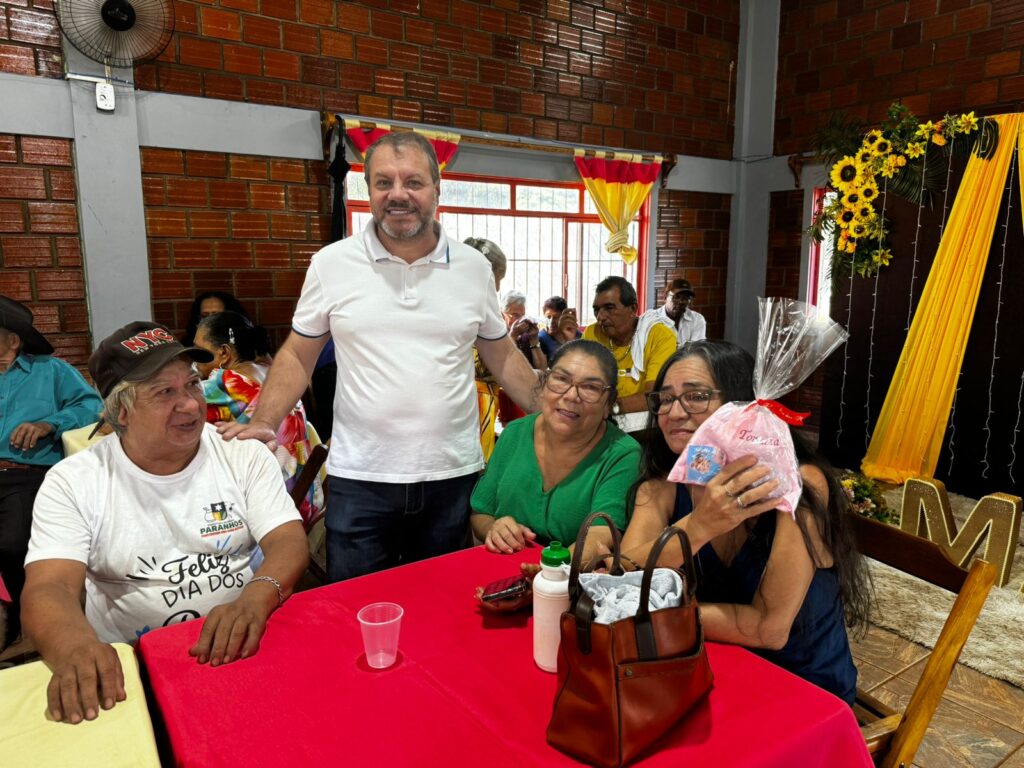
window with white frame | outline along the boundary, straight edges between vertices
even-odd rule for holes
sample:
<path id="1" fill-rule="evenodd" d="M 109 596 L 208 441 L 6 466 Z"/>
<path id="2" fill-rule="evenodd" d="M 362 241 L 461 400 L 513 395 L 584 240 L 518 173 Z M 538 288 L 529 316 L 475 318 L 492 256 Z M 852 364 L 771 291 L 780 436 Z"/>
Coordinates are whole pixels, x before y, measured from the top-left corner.
<path id="1" fill-rule="evenodd" d="M 629 240 L 641 257 L 629 266 L 616 254 L 609 253 L 603 248 L 609 234 L 600 221 L 590 196 L 580 184 L 475 176 L 445 172 L 441 182 L 439 218 L 449 237 L 462 241 L 470 237 L 486 238 L 499 245 L 508 258 L 507 273 L 501 285 L 501 293 L 514 289 L 527 294 L 527 313 L 540 319 L 543 302 L 551 296 L 562 295 L 571 307 L 576 307 L 582 325 L 594 321 L 591 308 L 595 285 L 606 277 L 614 275 L 627 278 L 643 296 L 643 287 L 637 284 L 639 267 L 645 251 L 649 201 L 629 226 Z M 348 219 L 349 233 L 361 230 L 371 217 L 362 168 L 351 170 L 347 177 Z"/>

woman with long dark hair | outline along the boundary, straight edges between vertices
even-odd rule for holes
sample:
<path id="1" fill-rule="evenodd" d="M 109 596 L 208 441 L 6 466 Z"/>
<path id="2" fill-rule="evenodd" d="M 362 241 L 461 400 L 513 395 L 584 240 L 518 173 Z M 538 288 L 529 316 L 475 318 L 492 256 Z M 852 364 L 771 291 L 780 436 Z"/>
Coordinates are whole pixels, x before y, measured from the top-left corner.
<path id="1" fill-rule="evenodd" d="M 688 533 L 698 571 L 698 598 L 707 639 L 740 644 L 853 704 L 857 680 L 845 626 L 865 622 L 869 600 L 866 572 L 846 522 L 847 500 L 829 464 L 795 431 L 791 431 L 803 481 L 803 495 L 795 517 L 775 509 L 777 481 L 769 479 L 771 470 L 747 456 L 729 462 L 705 487 L 669 483 L 667 475 L 699 426 L 726 401 L 753 401 L 753 359 L 745 350 L 727 341 L 688 342 L 665 363 L 648 398 L 650 439 L 643 450 L 641 477 L 631 490 L 633 516 L 622 542 L 625 553 L 640 563 L 666 524 L 681 527 Z M 679 563 L 678 545 L 673 553 L 667 549 L 662 564 Z"/>

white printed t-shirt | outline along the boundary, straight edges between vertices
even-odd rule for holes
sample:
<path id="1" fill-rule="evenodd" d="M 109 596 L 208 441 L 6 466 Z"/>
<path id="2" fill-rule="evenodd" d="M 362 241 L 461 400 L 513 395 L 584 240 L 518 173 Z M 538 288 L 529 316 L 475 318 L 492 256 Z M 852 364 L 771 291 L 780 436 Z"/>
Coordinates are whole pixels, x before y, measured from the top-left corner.
<path id="1" fill-rule="evenodd" d="M 327 246 L 313 256 L 293 319 L 294 332 L 310 338 L 332 333 L 338 370 L 328 474 L 342 478 L 390 483 L 407 483 L 447 479 L 474 473 L 483 467 L 472 351 L 477 339 L 496 340 L 508 334 L 498 306 L 491 265 L 478 250 L 448 239 L 440 225 L 437 248 L 411 265 L 388 252 L 380 242 L 372 220 L 362 232 Z"/>
<path id="2" fill-rule="evenodd" d="M 86 564 L 86 617 L 102 642 L 132 642 L 151 629 L 204 616 L 215 606 L 236 599 L 252 574 L 252 557 L 261 538 L 280 525 L 300 518 L 284 486 L 277 460 L 259 440 L 223 441 L 212 425 L 205 426 L 196 458 L 180 473 L 160 477 L 143 471 L 126 456 L 116 435 L 56 464 L 47 474 L 35 502 L 33 526 L 26 564 L 49 559 L 75 560 Z"/>

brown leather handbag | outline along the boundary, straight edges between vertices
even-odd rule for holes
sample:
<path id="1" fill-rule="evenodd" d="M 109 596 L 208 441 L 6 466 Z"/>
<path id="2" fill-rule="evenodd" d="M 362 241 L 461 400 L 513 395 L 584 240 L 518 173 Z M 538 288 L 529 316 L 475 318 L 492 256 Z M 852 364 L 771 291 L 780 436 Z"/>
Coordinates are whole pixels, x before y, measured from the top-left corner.
<path id="1" fill-rule="evenodd" d="M 638 614 L 607 624 L 593 623 L 594 603 L 578 583 L 586 532 L 597 517 L 606 520 L 614 538 L 611 573 L 621 575 L 620 533 L 607 515 L 594 512 L 581 527 L 573 555 L 569 585 L 570 607 L 561 617 L 561 639 L 558 660 L 558 687 L 546 738 L 550 744 L 573 757 L 596 766 L 615 768 L 634 760 L 685 716 L 711 689 L 713 678 L 706 654 L 695 592 L 695 571 L 688 538 L 683 530 L 670 526 L 663 531 L 648 556 L 642 580 Z M 648 604 L 653 571 L 665 545 L 675 537 L 679 537 L 684 559 L 680 572 L 684 580 L 684 605 L 650 612 Z"/>

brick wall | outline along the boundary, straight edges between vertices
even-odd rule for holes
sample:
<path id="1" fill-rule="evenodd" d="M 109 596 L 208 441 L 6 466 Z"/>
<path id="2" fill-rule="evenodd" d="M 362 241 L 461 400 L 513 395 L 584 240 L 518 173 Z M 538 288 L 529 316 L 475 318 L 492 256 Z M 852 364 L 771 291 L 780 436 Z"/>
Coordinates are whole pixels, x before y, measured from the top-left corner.
<path id="1" fill-rule="evenodd" d="M 137 68 L 136 81 L 141 89 L 348 113 L 534 137 L 725 158 L 731 154 L 732 130 L 727 104 L 736 91 L 730 63 L 737 59 L 739 0 L 673 2 L 620 0 L 525 0 L 497 3 L 462 0 L 383 0 L 338 3 L 327 0 L 220 0 L 197 2 L 176 0 L 177 30 L 173 41 L 157 62 Z"/>
<path id="2" fill-rule="evenodd" d="M 328 210 L 324 163 L 216 153 L 144 148 L 141 157 L 151 285 L 155 319 L 180 332 L 185 328 L 194 294 L 207 290 L 222 290 L 235 293 L 255 321 L 267 327 L 277 344 L 285 337 L 310 258 L 329 239 L 329 217 L 320 212 Z"/>
<path id="3" fill-rule="evenodd" d="M 1024 75 L 1021 70 L 1021 47 L 1024 43 L 1024 2 L 1013 0 L 982 2 L 978 0 L 782 0 L 775 135 L 777 155 L 811 150 L 814 132 L 832 110 L 842 110 L 865 121 L 879 122 L 891 102 L 900 100 L 921 118 L 937 118 L 946 113 L 974 110 L 983 115 L 1018 110 L 1024 94 Z"/>
<path id="4" fill-rule="evenodd" d="M 27 303 L 34 312 L 36 328 L 54 345 L 56 355 L 84 369 L 91 349 L 76 202 L 76 190 L 72 161 L 72 141 L 65 139 L 0 134 L 0 294 Z"/>
<path id="5" fill-rule="evenodd" d="M 768 254 L 765 295 L 804 300 L 800 293 L 800 268 L 802 253 L 802 240 L 803 190 L 772 192 L 770 201 Z M 804 434 L 817 445 L 821 421 L 821 410 L 824 380 L 824 365 L 822 365 L 797 389 L 782 398 L 782 402 L 793 410 L 812 413 L 805 423 Z"/>
<path id="6" fill-rule="evenodd" d="M 796 299 L 800 299 L 799 293 L 802 238 L 803 190 L 771 192 L 770 204 L 768 246 L 765 295 Z"/>
<path id="7" fill-rule="evenodd" d="M 58 78 L 63 76 L 63 69 L 59 29 L 53 10 L 52 0 L 12 0 L 8 2 L 0 2 L 0 72 L 22 75 L 34 75 Z"/>
<path id="8" fill-rule="evenodd" d="M 662 190 L 659 195 L 657 213 L 657 233 L 654 262 L 650 268 L 659 306 L 667 282 L 678 277 L 689 279 L 696 295 L 691 305 L 693 309 L 703 314 L 707 321 L 707 334 L 710 339 L 724 337 L 725 313 L 725 292 L 728 257 L 728 237 L 731 195 Z"/>

